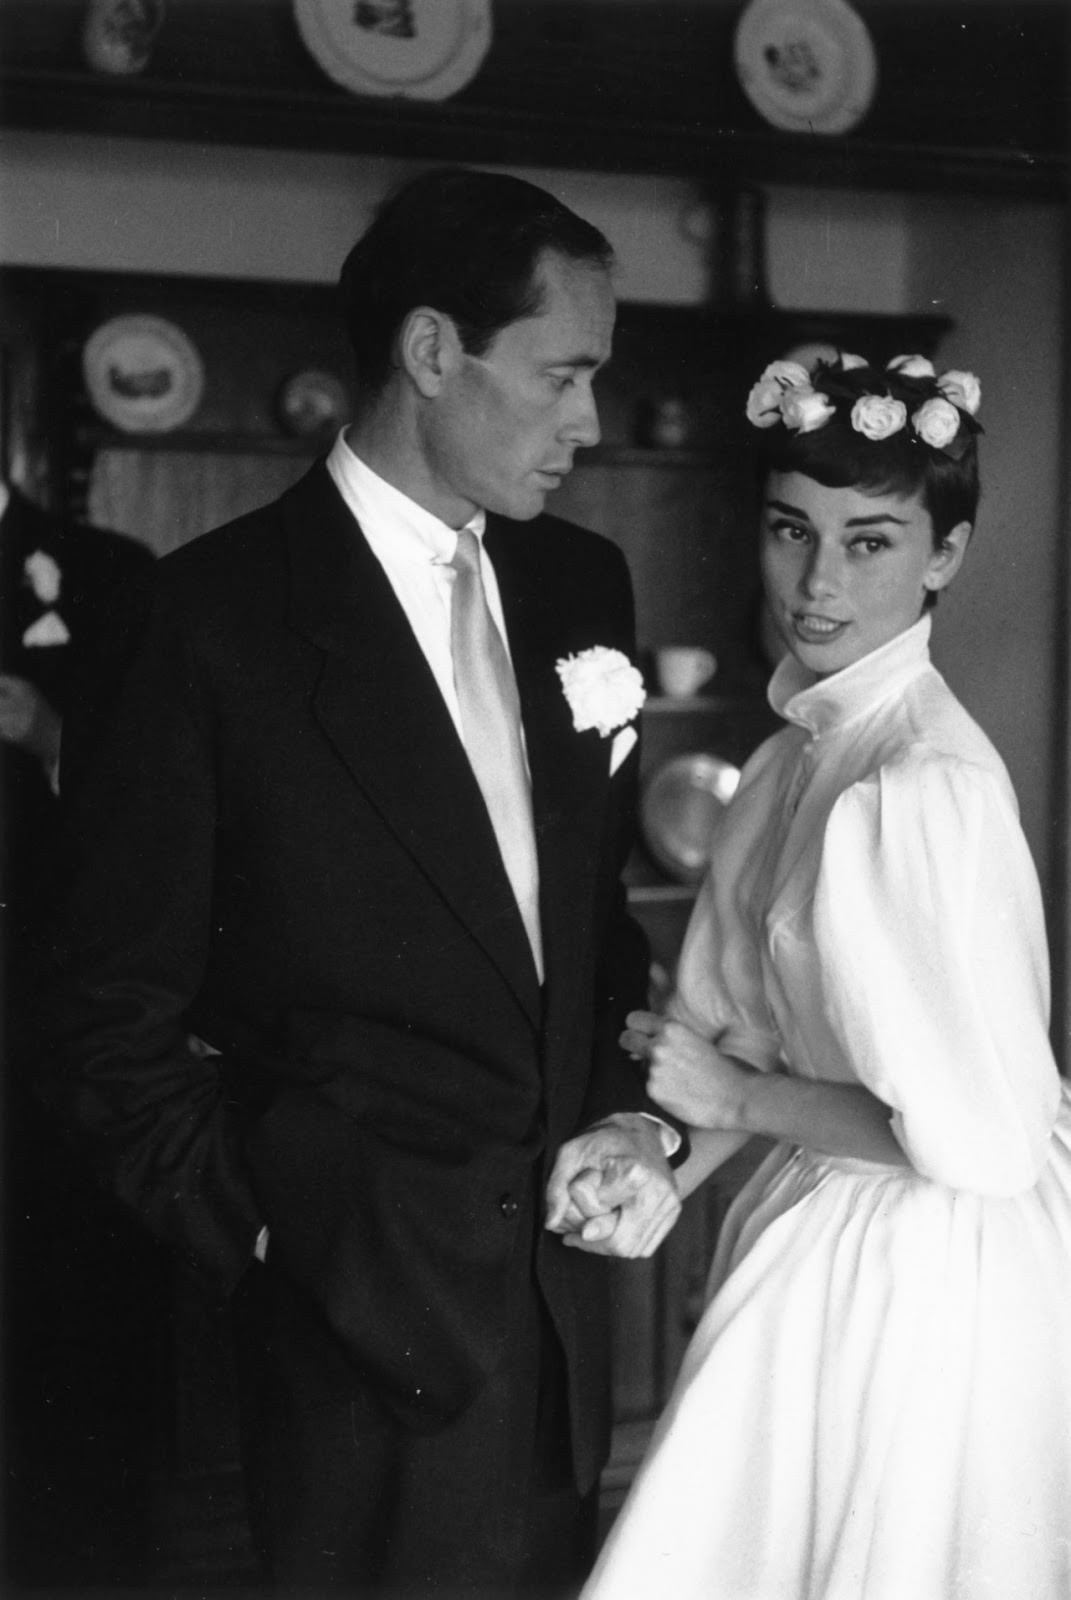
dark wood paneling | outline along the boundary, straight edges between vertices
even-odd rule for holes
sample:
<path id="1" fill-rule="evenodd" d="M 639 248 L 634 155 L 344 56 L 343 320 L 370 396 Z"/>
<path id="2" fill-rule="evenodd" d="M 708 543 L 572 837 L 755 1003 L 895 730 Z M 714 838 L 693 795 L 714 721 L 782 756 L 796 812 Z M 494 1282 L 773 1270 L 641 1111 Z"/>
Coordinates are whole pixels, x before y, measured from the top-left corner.
<path id="1" fill-rule="evenodd" d="M 856 0 L 875 42 L 881 72 L 874 106 L 860 127 L 844 137 L 785 135 L 769 128 L 745 97 L 733 73 L 733 34 L 743 6 L 732 0 L 495 0 L 493 44 L 476 78 L 447 103 L 354 96 L 331 82 L 308 55 L 296 30 L 290 0 L 171 0 L 148 69 L 131 79 L 96 75 L 85 67 L 80 42 L 85 0 L 4 0 L 0 7 L 0 117 L 11 126 L 380 153 L 406 158 L 539 164 L 643 172 L 727 172 L 737 179 L 938 189 L 969 188 L 1065 197 L 1068 171 L 1068 6 L 1058 0 Z"/>

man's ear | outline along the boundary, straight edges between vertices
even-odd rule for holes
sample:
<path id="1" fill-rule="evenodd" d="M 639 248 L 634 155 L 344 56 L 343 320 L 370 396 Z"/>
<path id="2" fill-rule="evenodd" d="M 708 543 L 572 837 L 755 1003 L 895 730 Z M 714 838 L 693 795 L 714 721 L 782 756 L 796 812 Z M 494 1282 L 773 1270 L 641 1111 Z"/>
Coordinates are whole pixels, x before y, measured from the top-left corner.
<path id="1" fill-rule="evenodd" d="M 437 394 L 456 365 L 461 352 L 460 341 L 452 318 L 433 308 L 422 306 L 409 311 L 399 333 L 399 352 L 402 365 L 422 395 L 430 398 Z"/>
<path id="2" fill-rule="evenodd" d="M 964 521 L 954 526 L 941 542 L 940 548 L 935 551 L 929 564 L 923 586 L 932 593 L 946 588 L 957 574 L 963 562 L 973 529 L 971 523 Z"/>

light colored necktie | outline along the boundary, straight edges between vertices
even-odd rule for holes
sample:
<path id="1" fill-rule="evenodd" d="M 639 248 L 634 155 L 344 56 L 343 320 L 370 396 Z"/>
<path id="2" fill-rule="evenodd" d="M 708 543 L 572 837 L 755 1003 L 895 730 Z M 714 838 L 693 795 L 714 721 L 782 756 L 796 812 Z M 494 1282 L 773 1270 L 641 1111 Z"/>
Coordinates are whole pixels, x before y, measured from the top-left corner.
<path id="1" fill-rule="evenodd" d="M 526 928 L 540 981 L 544 978 L 539 911 L 539 880 L 530 787 L 521 736 L 520 704 L 513 671 L 505 646 L 487 604 L 480 567 L 480 544 L 473 530 L 467 527 L 460 530 L 452 567 L 456 575 L 451 596 L 451 644 L 455 685 L 460 705 L 464 744 L 491 819 L 504 864 Z"/>

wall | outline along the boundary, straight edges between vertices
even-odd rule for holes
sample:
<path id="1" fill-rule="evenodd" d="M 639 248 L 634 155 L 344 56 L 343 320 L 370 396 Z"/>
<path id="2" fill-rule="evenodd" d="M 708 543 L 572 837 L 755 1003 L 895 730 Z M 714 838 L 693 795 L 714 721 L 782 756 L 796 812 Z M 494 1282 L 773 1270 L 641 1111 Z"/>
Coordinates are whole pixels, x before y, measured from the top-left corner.
<path id="1" fill-rule="evenodd" d="M 979 199 L 773 188 L 768 194 L 768 270 L 772 295 L 781 306 L 885 311 L 946 310 L 957 322 L 941 358 L 979 371 L 983 385 L 985 500 L 974 549 L 962 579 L 940 608 L 937 653 L 952 682 L 1006 755 L 1020 794 L 1026 828 L 1047 889 L 1052 889 L 1056 850 L 1054 725 L 1065 704 L 1056 684 L 1056 622 L 1059 578 L 1061 365 L 1065 322 L 1064 217 L 1060 208 Z M 340 259 L 385 189 L 406 169 L 386 159 L 7 133 L 0 177 L 0 259 L 4 262 L 321 281 L 333 279 Z M 604 228 L 618 249 L 622 298 L 685 303 L 701 300 L 707 288 L 702 207 L 692 184 L 669 178 L 535 171 L 529 173 Z"/>
<path id="2" fill-rule="evenodd" d="M 0 174 L 0 260 L 10 263 L 332 282 L 348 248 L 387 189 L 410 168 L 392 159 L 96 138 L 79 138 L 6 132 Z M 692 302 L 704 293 L 702 249 L 679 229 L 680 215 L 695 198 L 690 185 L 669 179 L 536 172 L 530 173 L 603 228 L 620 248 L 622 298 Z"/>
<path id="3" fill-rule="evenodd" d="M 942 351 L 949 364 L 977 370 L 983 383 L 982 500 L 971 557 L 941 619 L 938 659 L 959 693 L 1002 750 L 1016 781 L 1026 826 L 1053 914 L 1059 906 L 1054 874 L 1064 823 L 1055 806 L 1061 740 L 1056 734 L 1068 711 L 1058 676 L 1062 650 L 1057 631 L 1067 626 L 1062 584 L 1066 519 L 1060 469 L 1066 425 L 1066 218 L 1059 208 L 962 200 L 954 207 L 932 203 L 917 205 L 909 281 L 916 303 L 940 302 L 957 321 Z"/>

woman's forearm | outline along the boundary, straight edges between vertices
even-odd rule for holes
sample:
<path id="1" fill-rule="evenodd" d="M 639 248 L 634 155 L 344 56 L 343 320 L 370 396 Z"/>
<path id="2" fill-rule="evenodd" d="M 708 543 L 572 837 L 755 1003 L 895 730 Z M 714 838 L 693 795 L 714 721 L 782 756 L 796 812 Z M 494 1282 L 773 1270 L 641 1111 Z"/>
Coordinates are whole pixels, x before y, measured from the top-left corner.
<path id="1" fill-rule="evenodd" d="M 889 1108 L 863 1086 L 769 1074 L 750 1075 L 743 1094 L 738 1127 L 748 1135 L 759 1134 L 779 1140 L 787 1140 L 828 1155 L 855 1158 L 906 1167 L 910 1164 L 892 1133 Z"/>
<path id="2" fill-rule="evenodd" d="M 717 1169 L 747 1143 L 751 1136 L 750 1132 L 703 1128 L 689 1128 L 690 1154 L 675 1173 L 676 1184 L 682 1199 L 687 1197 Z"/>

